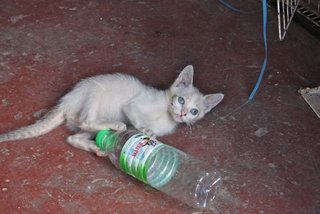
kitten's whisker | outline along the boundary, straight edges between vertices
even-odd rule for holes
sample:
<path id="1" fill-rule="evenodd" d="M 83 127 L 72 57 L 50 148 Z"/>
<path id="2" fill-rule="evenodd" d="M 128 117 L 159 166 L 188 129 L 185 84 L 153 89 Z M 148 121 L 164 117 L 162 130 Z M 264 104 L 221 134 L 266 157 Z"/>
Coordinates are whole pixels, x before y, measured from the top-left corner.
<path id="1" fill-rule="evenodd" d="M 193 124 L 191 123 L 189 123 L 188 126 L 191 133 L 193 132 Z"/>
<path id="2" fill-rule="evenodd" d="M 236 108 L 232 110 L 228 113 L 215 119 L 214 121 L 213 119 L 213 122 L 219 120 L 223 120 L 234 113 L 239 111 L 240 110 L 250 102 L 248 101 L 246 101 L 246 102 L 242 104 Z"/>

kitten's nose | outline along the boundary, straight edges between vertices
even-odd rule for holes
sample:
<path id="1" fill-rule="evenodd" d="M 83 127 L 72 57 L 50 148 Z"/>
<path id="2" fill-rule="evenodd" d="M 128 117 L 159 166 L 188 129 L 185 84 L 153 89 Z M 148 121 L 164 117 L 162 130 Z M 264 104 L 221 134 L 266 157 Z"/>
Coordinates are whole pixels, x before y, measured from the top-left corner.
<path id="1" fill-rule="evenodd" d="M 183 110 L 180 115 L 180 117 L 186 116 L 187 114 L 187 112 L 183 112 Z"/>

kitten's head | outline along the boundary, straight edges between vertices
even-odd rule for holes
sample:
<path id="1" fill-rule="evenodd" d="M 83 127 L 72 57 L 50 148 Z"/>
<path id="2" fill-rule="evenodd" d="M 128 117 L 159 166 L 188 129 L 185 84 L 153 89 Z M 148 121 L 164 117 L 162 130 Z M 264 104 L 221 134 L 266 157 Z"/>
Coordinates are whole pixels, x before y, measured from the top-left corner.
<path id="1" fill-rule="evenodd" d="M 192 124 L 204 117 L 205 114 L 207 113 L 223 100 L 224 95 L 220 93 L 216 94 L 203 95 L 198 89 L 193 86 L 193 73 L 194 73 L 192 65 L 187 65 L 182 71 L 169 90 L 170 98 L 169 111 L 173 119 L 177 122 L 181 123 Z"/>

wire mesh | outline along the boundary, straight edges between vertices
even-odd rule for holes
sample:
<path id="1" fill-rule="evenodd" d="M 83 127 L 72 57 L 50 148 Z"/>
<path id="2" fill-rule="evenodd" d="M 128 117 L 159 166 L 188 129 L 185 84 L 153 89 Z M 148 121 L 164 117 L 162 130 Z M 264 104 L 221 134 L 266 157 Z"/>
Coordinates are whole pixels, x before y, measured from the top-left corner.
<path id="1" fill-rule="evenodd" d="M 297 7 L 297 13 L 301 15 L 302 16 L 316 27 L 319 29 L 320 29 L 320 0 L 319 2 L 319 6 L 317 10 L 318 10 L 318 12 L 314 9 L 307 6 L 309 5 L 301 4 Z"/>
<path id="2" fill-rule="evenodd" d="M 286 34 L 295 13 L 299 4 L 300 0 L 277 0 L 277 5 L 278 19 L 278 23 L 279 39 L 282 40 L 283 40 Z"/>
<path id="3" fill-rule="evenodd" d="M 301 2 L 302 6 L 307 7 L 315 13 L 319 14 L 320 12 L 320 0 L 301 0 Z"/>

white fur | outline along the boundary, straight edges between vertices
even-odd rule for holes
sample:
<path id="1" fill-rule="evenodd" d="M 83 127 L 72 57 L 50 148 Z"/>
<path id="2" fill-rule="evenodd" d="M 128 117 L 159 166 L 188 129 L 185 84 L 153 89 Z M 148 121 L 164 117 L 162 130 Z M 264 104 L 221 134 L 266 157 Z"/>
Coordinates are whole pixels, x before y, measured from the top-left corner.
<path id="1" fill-rule="evenodd" d="M 39 136 L 51 130 L 65 121 L 70 128 L 76 132 L 76 134 L 68 137 L 67 142 L 76 147 L 88 151 L 92 151 L 99 155 L 104 155 L 94 144 L 92 139 L 97 131 L 109 128 L 121 131 L 126 129 L 127 125 L 131 125 L 136 129 L 159 136 L 168 134 L 174 131 L 178 123 L 183 123 L 192 124 L 200 119 L 223 99 L 223 94 L 214 94 L 205 96 L 196 88 L 192 85 L 193 79 L 193 66 L 187 66 L 183 70 L 173 84 L 168 90 L 162 91 L 143 84 L 137 79 L 131 76 L 123 74 L 112 74 L 100 75 L 85 79 L 78 83 L 73 90 L 72 90 L 62 98 L 57 106 L 46 116 L 41 120 L 34 124 L 9 133 L 0 135 L 0 142 L 4 141 L 22 139 Z M 191 114 L 191 109 L 197 109 L 198 115 Z M 184 104 L 178 102 L 179 97 L 184 98 Z"/>

